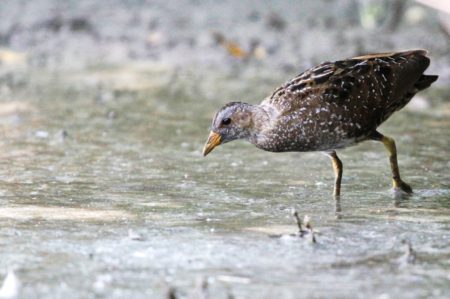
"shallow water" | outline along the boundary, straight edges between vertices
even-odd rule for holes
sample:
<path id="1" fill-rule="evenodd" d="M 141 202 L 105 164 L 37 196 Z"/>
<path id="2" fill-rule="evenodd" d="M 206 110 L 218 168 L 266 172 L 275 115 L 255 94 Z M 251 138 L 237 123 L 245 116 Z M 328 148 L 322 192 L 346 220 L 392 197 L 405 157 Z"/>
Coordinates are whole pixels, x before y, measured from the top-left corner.
<path id="1" fill-rule="evenodd" d="M 449 127 L 450 105 L 442 100 L 447 92 L 430 92 L 423 94 L 430 107 L 418 111 L 414 105 L 393 116 L 380 130 L 396 139 L 399 152 L 399 161 L 404 180 L 411 184 L 416 193 L 408 198 L 395 198 L 390 191 L 390 170 L 387 156 L 381 144 L 369 142 L 341 151 L 340 156 L 344 164 L 343 196 L 337 203 L 332 196 L 333 173 L 329 159 L 319 153 L 299 153 L 277 154 L 263 152 L 243 142 L 234 142 L 217 148 L 205 159 L 200 154 L 213 113 L 227 100 L 244 100 L 256 103 L 288 76 L 279 74 L 266 77 L 260 74 L 218 74 L 185 70 L 174 73 L 149 64 L 143 67 L 101 68 L 81 72 L 51 73 L 42 71 L 16 72 L 1 94 L 0 145 L 0 269 L 13 268 L 22 283 L 20 298 L 162 298 L 172 287 L 181 298 L 208 293 L 211 298 L 329 298 L 448 298 L 450 291 L 450 218 Z M 299 239 L 292 213 L 292 209 L 310 217 L 316 233 L 317 243 L 312 243 L 309 235 Z M 415 253 L 409 256 L 405 241 L 410 243 Z"/>

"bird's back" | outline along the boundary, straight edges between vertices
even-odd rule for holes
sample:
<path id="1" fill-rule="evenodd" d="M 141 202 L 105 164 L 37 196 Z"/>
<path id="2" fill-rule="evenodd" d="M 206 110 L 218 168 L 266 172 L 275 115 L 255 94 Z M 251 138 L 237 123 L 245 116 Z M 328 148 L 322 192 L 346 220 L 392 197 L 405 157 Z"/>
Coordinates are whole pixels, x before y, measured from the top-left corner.
<path id="1" fill-rule="evenodd" d="M 286 150 L 321 150 L 333 147 L 337 148 L 347 146 L 349 140 L 357 141 L 363 140 L 394 112 L 404 107 L 417 92 L 428 87 L 436 80 L 438 76 L 430 76 L 422 74 L 431 63 L 424 50 L 410 50 L 412 51 L 373 54 L 332 62 L 325 62 L 300 74 L 277 89 L 261 104 L 273 106 L 279 113 L 278 133 L 287 128 L 294 129 L 294 134 L 300 134 L 297 146 L 292 142 L 288 147 L 285 143 Z"/>

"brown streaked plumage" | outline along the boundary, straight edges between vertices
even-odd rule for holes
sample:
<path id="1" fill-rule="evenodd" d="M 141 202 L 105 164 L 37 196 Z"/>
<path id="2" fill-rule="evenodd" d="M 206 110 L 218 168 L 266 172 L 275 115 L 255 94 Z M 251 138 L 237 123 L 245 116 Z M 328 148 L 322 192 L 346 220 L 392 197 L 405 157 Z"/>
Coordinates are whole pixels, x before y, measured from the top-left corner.
<path id="1" fill-rule="evenodd" d="M 401 180 L 397 162 L 397 154 L 394 140 L 379 133 L 376 128 L 396 111 L 404 107 L 417 92 L 430 86 L 438 77 L 423 74 L 430 62 L 424 50 L 370 54 L 333 62 L 325 62 L 300 74 L 277 89 L 259 105 L 254 105 L 237 102 L 228 103 L 217 112 L 214 118 L 210 135 L 203 151 L 205 156 L 217 145 L 237 139 L 245 139 L 261 149 L 274 152 L 303 151 L 323 151 L 332 159 L 335 178 L 334 195 L 339 196 L 342 173 L 342 163 L 334 150 L 357 144 L 362 141 L 369 140 L 381 141 L 389 152 L 391 167 L 393 175 L 393 187 L 411 193 L 411 187 Z"/>

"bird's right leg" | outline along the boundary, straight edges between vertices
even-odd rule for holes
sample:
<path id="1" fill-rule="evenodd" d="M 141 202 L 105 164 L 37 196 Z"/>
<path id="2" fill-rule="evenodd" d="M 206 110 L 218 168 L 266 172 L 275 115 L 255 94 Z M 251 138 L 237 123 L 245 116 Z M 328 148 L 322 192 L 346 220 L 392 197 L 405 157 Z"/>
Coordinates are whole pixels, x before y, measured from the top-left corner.
<path id="1" fill-rule="evenodd" d="M 333 194 L 335 197 L 339 197 L 340 195 L 341 186 L 341 182 L 343 170 L 343 165 L 341 161 L 337 155 L 335 151 L 326 152 L 326 154 L 331 158 L 332 162 L 333 170 L 334 170 L 335 178 L 334 190 Z"/>

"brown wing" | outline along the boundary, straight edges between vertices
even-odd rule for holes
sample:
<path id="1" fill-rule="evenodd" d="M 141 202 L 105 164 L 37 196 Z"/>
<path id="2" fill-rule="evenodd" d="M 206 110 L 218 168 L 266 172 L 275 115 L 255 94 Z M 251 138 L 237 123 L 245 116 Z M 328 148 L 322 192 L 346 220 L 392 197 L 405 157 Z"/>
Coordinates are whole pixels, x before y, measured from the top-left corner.
<path id="1" fill-rule="evenodd" d="M 413 51 L 371 54 L 333 62 L 326 62 L 304 72 L 277 89 L 273 93 L 264 103 L 274 106 L 283 116 L 303 108 L 321 108 L 322 106 L 335 107 L 333 112 L 343 116 L 357 113 L 365 117 L 377 117 L 373 125 L 378 125 L 394 112 L 406 105 L 416 92 L 427 87 L 436 80 L 438 76 L 426 76 L 422 74 L 429 65 L 429 59 L 425 56 L 427 51 L 421 50 L 411 50 Z"/>

